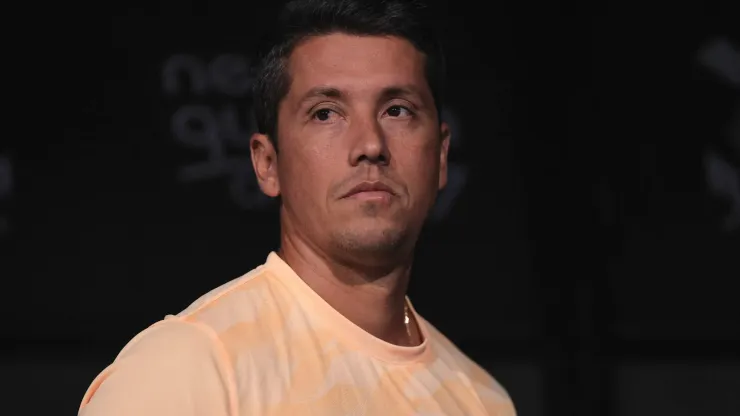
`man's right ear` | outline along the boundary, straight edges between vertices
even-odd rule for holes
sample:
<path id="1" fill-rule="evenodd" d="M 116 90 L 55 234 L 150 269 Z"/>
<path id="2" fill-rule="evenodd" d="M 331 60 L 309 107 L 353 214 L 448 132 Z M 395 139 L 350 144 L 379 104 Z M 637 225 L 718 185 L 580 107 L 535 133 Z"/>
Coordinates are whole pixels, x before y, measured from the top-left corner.
<path id="1" fill-rule="evenodd" d="M 256 133 L 251 136 L 250 142 L 251 158 L 255 174 L 259 185 L 263 193 L 270 197 L 276 197 L 280 195 L 280 187 L 277 166 L 277 152 L 273 142 L 269 139 L 267 135 Z"/>

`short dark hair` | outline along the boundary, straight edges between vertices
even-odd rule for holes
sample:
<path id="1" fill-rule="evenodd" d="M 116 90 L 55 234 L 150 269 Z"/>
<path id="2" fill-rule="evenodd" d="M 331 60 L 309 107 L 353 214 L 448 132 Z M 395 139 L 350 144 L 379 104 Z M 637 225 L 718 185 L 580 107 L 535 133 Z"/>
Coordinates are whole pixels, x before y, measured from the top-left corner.
<path id="1" fill-rule="evenodd" d="M 417 0 L 292 0 L 285 5 L 273 30 L 266 38 L 254 86 L 253 104 L 258 131 L 268 136 L 273 143 L 277 144 L 277 119 L 279 104 L 289 91 L 291 81 L 287 65 L 290 55 L 298 44 L 308 38 L 333 33 L 373 36 L 393 36 L 409 40 L 425 57 L 425 73 L 439 116 L 441 112 L 443 87 L 445 73 L 445 63 L 443 50 L 437 31 L 437 22 L 430 7 Z"/>

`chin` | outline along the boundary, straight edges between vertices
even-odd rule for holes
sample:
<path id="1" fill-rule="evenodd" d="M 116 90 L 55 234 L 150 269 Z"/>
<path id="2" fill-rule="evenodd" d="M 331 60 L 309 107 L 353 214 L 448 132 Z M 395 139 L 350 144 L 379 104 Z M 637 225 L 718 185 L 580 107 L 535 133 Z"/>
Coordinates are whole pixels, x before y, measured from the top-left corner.
<path id="1" fill-rule="evenodd" d="M 407 238 L 407 233 L 404 227 L 377 224 L 360 226 L 358 223 L 356 227 L 349 227 L 342 230 L 335 236 L 335 240 L 342 249 L 352 252 L 363 253 L 367 255 L 389 253 L 393 253 L 402 247 Z"/>

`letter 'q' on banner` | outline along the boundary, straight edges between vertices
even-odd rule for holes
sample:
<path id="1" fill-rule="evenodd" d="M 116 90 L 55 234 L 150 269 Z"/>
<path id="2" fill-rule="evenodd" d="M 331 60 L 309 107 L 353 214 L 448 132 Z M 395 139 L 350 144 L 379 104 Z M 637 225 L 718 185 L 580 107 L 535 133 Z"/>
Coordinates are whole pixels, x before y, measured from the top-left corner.
<path id="1" fill-rule="evenodd" d="M 252 109 L 248 104 L 253 82 L 249 58 L 239 54 L 224 54 L 216 56 L 209 62 L 196 56 L 179 54 L 169 57 L 163 66 L 163 89 L 166 96 L 184 99 L 181 106 L 171 115 L 170 124 L 172 137 L 181 146 L 202 151 L 203 160 L 179 167 L 177 174 L 178 181 L 186 184 L 220 178 L 228 180 L 227 188 L 233 202 L 243 209 L 256 210 L 266 207 L 271 201 L 258 188 L 252 168 L 249 152 L 249 139 L 255 130 Z M 209 104 L 202 104 L 207 95 Z M 184 85 L 189 85 L 189 90 L 185 91 Z"/>

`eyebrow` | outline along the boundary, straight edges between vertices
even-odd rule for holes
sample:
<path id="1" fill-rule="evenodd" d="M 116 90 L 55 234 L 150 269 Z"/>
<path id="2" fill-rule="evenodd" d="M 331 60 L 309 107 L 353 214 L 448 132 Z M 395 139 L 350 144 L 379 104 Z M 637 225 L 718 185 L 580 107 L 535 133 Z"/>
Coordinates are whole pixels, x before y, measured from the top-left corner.
<path id="1" fill-rule="evenodd" d="M 417 98 L 420 100 L 424 98 L 418 88 L 412 85 L 397 85 L 387 87 L 382 90 L 379 96 L 379 101 L 384 101 L 396 97 L 412 97 Z M 318 86 L 320 87 L 315 87 L 306 92 L 299 101 L 298 107 L 303 107 L 307 101 L 318 98 L 325 98 L 342 99 L 347 95 L 340 90 L 341 89 L 329 86 Z"/>
<path id="2" fill-rule="evenodd" d="M 416 86 L 409 85 L 401 85 L 397 86 L 391 86 L 384 89 L 383 90 L 380 97 L 383 101 L 393 98 L 398 97 L 409 97 L 421 99 L 423 98 L 423 96 Z"/>
<path id="3" fill-rule="evenodd" d="M 299 101 L 297 106 L 301 107 L 308 101 L 317 98 L 330 98 L 341 99 L 344 94 L 338 89 L 333 87 L 323 86 L 319 86 L 311 89 L 303 95 L 303 96 Z"/>

